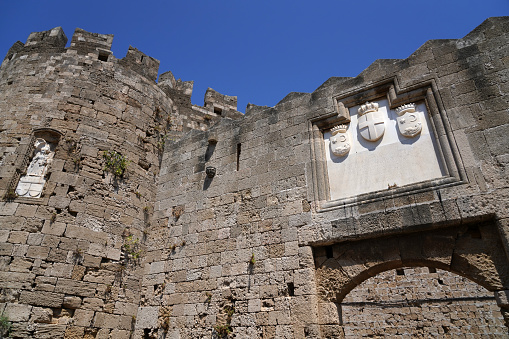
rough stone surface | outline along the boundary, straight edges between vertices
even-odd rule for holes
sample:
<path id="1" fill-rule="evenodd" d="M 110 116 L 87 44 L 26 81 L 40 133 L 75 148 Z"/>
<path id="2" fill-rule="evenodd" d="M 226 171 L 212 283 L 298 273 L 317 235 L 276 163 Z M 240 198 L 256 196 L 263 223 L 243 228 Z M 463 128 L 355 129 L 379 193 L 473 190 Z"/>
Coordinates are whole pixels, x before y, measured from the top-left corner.
<path id="1" fill-rule="evenodd" d="M 171 72 L 162 73 L 156 83 L 160 62 L 131 46 L 124 58 L 118 59 L 111 52 L 113 36 L 76 29 L 66 49 L 67 38 L 61 28 L 30 34 L 26 43 L 16 42 L 6 55 L 0 69 L 0 312 L 10 318 L 12 338 L 215 338 L 229 332 L 237 338 L 330 338 L 388 336 L 454 337 L 507 336 L 509 275 L 509 202 L 508 147 L 509 18 L 490 18 L 462 39 L 429 41 L 404 60 L 377 60 L 355 78 L 330 78 L 312 93 L 290 93 L 274 107 L 248 105 L 245 116 L 237 111 L 237 98 L 208 89 L 202 106 L 191 104 L 193 81 L 176 80 Z M 364 132 L 351 141 L 368 147 L 361 166 L 345 171 L 332 170 L 350 162 L 330 157 L 328 143 L 338 124 L 359 131 L 355 110 L 368 102 L 379 102 L 399 116 L 387 116 L 384 134 L 372 137 Z M 413 122 L 400 111 L 413 105 L 420 109 L 424 130 L 407 132 L 398 126 Z M 33 194 L 15 195 L 20 180 L 25 188 L 37 181 Z M 36 150 L 37 140 L 51 146 L 51 158 Z M 412 154 L 431 155 L 435 164 L 416 158 Z M 415 146 L 426 138 L 428 144 L 415 153 Z M 340 157 L 355 157 L 354 147 Z M 395 151 L 381 150 L 388 140 Z M 348 194 L 339 192 L 348 183 Z"/>

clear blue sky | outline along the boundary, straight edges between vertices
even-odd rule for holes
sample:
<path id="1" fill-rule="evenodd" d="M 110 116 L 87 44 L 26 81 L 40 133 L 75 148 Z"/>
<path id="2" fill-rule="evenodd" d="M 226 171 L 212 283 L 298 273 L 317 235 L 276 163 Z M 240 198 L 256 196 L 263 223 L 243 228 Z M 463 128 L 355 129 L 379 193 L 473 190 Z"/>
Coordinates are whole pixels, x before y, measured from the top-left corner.
<path id="1" fill-rule="evenodd" d="M 74 29 L 78 27 L 94 33 L 114 34 L 112 51 L 117 58 L 124 57 L 130 45 L 161 61 L 159 73 L 171 70 L 176 78 L 195 81 L 192 103 L 203 105 L 203 97 L 207 86 L 225 94 L 238 96 L 239 110 L 244 112 L 248 102 L 260 105 L 273 106 L 290 92 L 312 92 L 331 76 L 356 76 L 378 58 L 406 58 L 428 40 L 461 38 L 489 17 L 509 15 L 509 0 L 434 0 L 422 1 L 342 0 L 326 1 L 274 0 L 270 1 L 222 0 L 113 1 L 109 0 L 68 1 L 37 0 L 13 1 L 1 0 L 2 17 L 0 24 L 0 53 L 2 60 L 11 45 L 18 40 L 25 42 L 30 33 L 62 26 L 70 42 Z"/>

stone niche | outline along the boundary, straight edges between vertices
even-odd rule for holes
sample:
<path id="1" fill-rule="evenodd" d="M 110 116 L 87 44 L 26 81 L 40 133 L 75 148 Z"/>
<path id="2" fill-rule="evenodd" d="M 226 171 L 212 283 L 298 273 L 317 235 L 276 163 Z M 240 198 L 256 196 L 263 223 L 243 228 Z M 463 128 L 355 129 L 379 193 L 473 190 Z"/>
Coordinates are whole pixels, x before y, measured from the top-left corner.
<path id="1" fill-rule="evenodd" d="M 42 129 L 35 132 L 30 143 L 31 151 L 26 155 L 24 163 L 25 171 L 20 177 L 15 190 L 18 197 L 25 198 L 41 198 L 46 181 L 47 175 L 55 154 L 55 149 L 60 136 L 57 132 L 47 129 Z"/>
<path id="2" fill-rule="evenodd" d="M 349 124 L 338 125 L 323 134 L 331 200 L 346 198 L 361 194 L 398 187 L 429 180 L 443 177 L 445 173 L 437 148 L 435 135 L 430 126 L 428 113 L 424 102 L 408 106 L 412 112 L 404 113 L 409 117 L 399 117 L 396 112 L 404 110 L 404 106 L 400 109 L 390 109 L 387 98 L 367 103 L 371 107 L 364 109 L 369 111 L 362 115 L 358 114 L 366 104 L 353 106 L 349 110 L 351 120 Z M 416 127 L 403 129 L 398 127 L 408 124 L 412 119 Z M 337 145 L 342 142 L 346 145 L 340 148 L 342 152 L 335 151 Z M 335 133 L 339 126 L 343 127 L 344 132 Z M 408 130 L 415 132 L 410 134 Z"/>
<path id="3" fill-rule="evenodd" d="M 311 120 L 312 150 L 314 173 L 314 191 L 318 211 L 406 194 L 417 191 L 433 189 L 459 183 L 464 179 L 464 174 L 459 162 L 452 135 L 443 114 L 435 98 L 431 83 L 410 91 L 400 90 L 394 80 L 394 84 L 387 83 L 363 92 L 332 98 L 336 106 L 335 112 L 322 115 Z"/>

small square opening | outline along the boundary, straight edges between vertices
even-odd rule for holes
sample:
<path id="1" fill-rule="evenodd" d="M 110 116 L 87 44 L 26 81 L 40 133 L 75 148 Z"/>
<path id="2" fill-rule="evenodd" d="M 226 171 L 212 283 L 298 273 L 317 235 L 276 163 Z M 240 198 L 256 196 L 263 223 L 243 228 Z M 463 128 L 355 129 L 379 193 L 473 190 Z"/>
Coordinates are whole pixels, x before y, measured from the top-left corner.
<path id="1" fill-rule="evenodd" d="M 109 54 L 105 52 L 99 51 L 98 60 L 106 62 L 108 61 Z"/>
<path id="2" fill-rule="evenodd" d="M 222 109 L 218 107 L 214 107 L 214 113 L 218 115 L 221 115 L 222 113 Z"/>

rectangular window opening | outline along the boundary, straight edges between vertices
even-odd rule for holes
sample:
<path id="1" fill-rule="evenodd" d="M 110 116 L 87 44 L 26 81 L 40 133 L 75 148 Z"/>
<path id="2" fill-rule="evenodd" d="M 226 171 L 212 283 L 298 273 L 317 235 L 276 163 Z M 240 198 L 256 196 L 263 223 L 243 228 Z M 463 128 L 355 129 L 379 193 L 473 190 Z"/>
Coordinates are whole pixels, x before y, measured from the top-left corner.
<path id="1" fill-rule="evenodd" d="M 404 269 L 396 269 L 396 274 L 402 276 L 400 275 L 405 275 Z"/>
<path id="2" fill-rule="evenodd" d="M 214 107 L 214 113 L 218 115 L 221 115 L 222 113 L 222 109 L 218 107 Z"/>
<path id="3" fill-rule="evenodd" d="M 240 167 L 240 161 L 241 147 L 241 143 L 238 143 L 237 146 L 237 166 L 236 170 L 239 171 Z"/>
<path id="4" fill-rule="evenodd" d="M 293 282 L 289 282 L 288 284 L 287 282 L 288 294 L 289 296 L 293 296 L 295 295 L 294 293 L 295 291 L 294 284 Z"/>
<path id="5" fill-rule="evenodd" d="M 437 272 L 436 268 L 428 267 L 429 274 L 430 273 L 436 273 Z"/>

